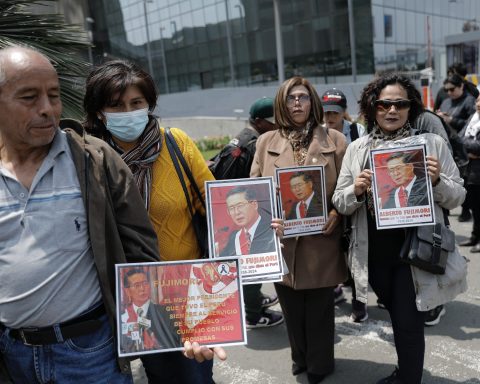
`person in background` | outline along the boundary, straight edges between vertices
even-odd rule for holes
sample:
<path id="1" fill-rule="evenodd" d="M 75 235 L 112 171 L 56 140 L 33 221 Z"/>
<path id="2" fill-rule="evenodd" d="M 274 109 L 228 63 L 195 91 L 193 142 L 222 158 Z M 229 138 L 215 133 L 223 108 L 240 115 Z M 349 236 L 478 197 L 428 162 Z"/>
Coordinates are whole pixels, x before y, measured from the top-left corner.
<path id="1" fill-rule="evenodd" d="M 314 384 L 319 383 L 334 371 L 334 310 L 333 287 L 346 280 L 347 272 L 345 259 L 340 248 L 340 239 L 342 232 L 341 217 L 330 203 L 346 147 L 345 136 L 336 130 L 328 130 L 323 127 L 323 111 L 319 96 L 309 81 L 301 77 L 292 77 L 281 85 L 275 98 L 274 111 L 277 130 L 266 133 L 259 137 L 256 151 L 250 174 L 251 177 L 274 176 L 277 168 L 308 165 L 323 165 L 325 170 L 328 217 L 323 234 L 318 234 L 284 239 L 283 255 L 289 271 L 281 283 L 274 283 L 286 322 L 291 349 L 292 365 L 292 374 L 297 375 L 306 371 L 309 383 Z"/>
<path id="2" fill-rule="evenodd" d="M 328 90 L 322 95 L 321 100 L 324 113 L 325 126 L 329 129 L 334 129 L 344 134 L 348 144 L 365 135 L 366 133 L 365 127 L 361 123 L 349 121 L 347 110 L 347 100 L 343 92 L 335 88 Z"/>
<path id="3" fill-rule="evenodd" d="M 474 246 L 469 251 L 473 253 L 480 253 L 480 170 L 480 95 L 475 102 L 476 111 L 460 134 L 466 150 L 470 159 L 466 174 L 467 196 L 469 200 L 468 205 L 471 209 L 473 214 L 473 226 L 470 238 L 460 243 L 461 246 Z"/>
<path id="4" fill-rule="evenodd" d="M 467 74 L 467 70 L 466 66 L 462 63 L 457 62 L 448 67 L 447 74 L 447 78 L 454 74 L 459 75 L 463 80 L 466 91 L 470 94 L 476 99 L 479 95 L 479 91 L 477 87 L 471 82 L 466 79 Z M 449 97 L 448 93 L 443 86 L 438 91 L 435 101 L 434 106 L 434 110 L 438 110 L 445 99 Z"/>
<path id="5" fill-rule="evenodd" d="M 158 120 L 152 113 L 157 103 L 157 93 L 152 77 L 136 65 L 125 61 L 115 60 L 103 64 L 95 68 L 87 77 L 84 107 L 86 114 L 85 128 L 87 132 L 104 140 L 121 156 L 133 173 L 134 181 L 128 188 L 135 188 L 139 190 L 158 238 L 158 245 L 162 261 L 199 259 L 200 251 L 184 192 L 165 143 L 165 130 L 159 126 Z M 142 355 L 141 359 L 150 383 L 213 384 L 213 360 L 204 361 L 200 363 L 184 358 L 181 352 L 166 352 L 168 353 Z M 172 128 L 171 132 L 185 159 L 202 194 L 204 194 L 204 182 L 213 178 L 200 152 L 191 139 L 180 129 Z M 195 210 L 203 210 L 197 197 L 193 192 L 191 197 Z M 185 354 L 190 357 L 199 349 L 208 353 L 209 349 L 195 346 Z M 222 360 L 226 357 L 223 349 L 213 349 Z M 189 180 L 185 178 L 188 190 L 192 190 Z"/>
<path id="6" fill-rule="evenodd" d="M 273 99 L 268 97 L 263 97 L 254 101 L 250 107 L 249 116 L 249 125 L 245 128 L 220 151 L 211 161 L 210 169 L 217 180 L 244 178 L 249 178 L 250 170 L 255 152 L 258 137 L 265 133 L 275 129 L 275 125 L 273 109 Z M 282 314 L 275 311 L 267 310 L 278 303 L 278 297 L 275 295 L 267 295 L 261 291 L 261 284 L 249 284 L 243 285 L 244 301 L 246 316 L 246 328 L 251 329 L 262 328 L 275 326 L 283 323 L 284 319 Z"/>
<path id="7" fill-rule="evenodd" d="M 348 144 L 365 135 L 366 131 L 365 127 L 361 124 L 357 122 L 352 122 L 347 119 L 347 100 L 343 92 L 335 88 L 325 91 L 321 98 L 322 104 L 325 115 L 325 126 L 329 129 L 334 129 L 344 134 Z M 348 280 L 343 284 L 339 284 L 334 290 L 334 297 L 335 305 L 345 301 L 345 297 L 342 286 L 346 285 L 351 287 L 352 291 L 352 312 L 350 317 L 353 322 L 365 322 L 368 318 L 367 306 L 356 299 L 356 291 L 350 271 L 349 272 Z M 350 231 L 351 222 L 349 217 L 345 217 L 345 226 L 347 231 Z"/>
<path id="8" fill-rule="evenodd" d="M 133 383 L 128 359 L 117 358 L 115 331 L 115 263 L 154 262 L 159 260 L 155 233 L 150 223 L 138 190 L 129 188 L 133 181 L 132 174 L 118 155 L 105 143 L 91 136 L 77 134 L 71 128 L 63 132 L 58 128 L 62 107 L 58 75 L 47 57 L 36 51 L 21 47 L 12 47 L 0 50 L 0 111 L 3 117 L 0 123 L 0 238 L 0 335 L 2 342 L 1 357 L 14 383 L 37 383 L 39 371 L 44 382 L 93 383 Z M 188 344 L 186 352 L 189 357 L 212 358 L 197 346 Z"/>
<path id="9" fill-rule="evenodd" d="M 351 144 L 347 149 L 332 202 L 341 214 L 352 215 L 352 231 L 349 261 L 357 290 L 357 299 L 366 303 L 368 295 L 368 282 L 390 314 L 398 362 L 398 366 L 391 375 L 380 380 L 376 384 L 420 384 L 422 380 L 425 348 L 424 325 L 425 313 L 433 309 L 442 309 L 442 305 L 466 290 L 466 260 L 458 253 L 449 254 L 448 272 L 441 278 L 400 261 L 399 254 L 405 240 L 405 228 L 377 229 L 372 191 L 372 173 L 369 162 L 370 150 L 388 144 L 405 145 L 404 139 L 414 136 L 419 140 L 424 140 L 427 148 L 427 170 L 433 186 L 436 222 L 444 222 L 443 209 L 453 209 L 462 203 L 465 197 L 462 179 L 444 140 L 437 135 L 428 133 L 419 135 L 412 125 L 423 108 L 420 94 L 411 80 L 399 74 L 391 73 L 376 78 L 365 87 L 361 94 L 360 111 L 365 116 L 369 134 Z"/>
<path id="10" fill-rule="evenodd" d="M 471 94 L 467 92 L 464 80 L 459 74 L 453 74 L 444 81 L 444 88 L 448 96 L 441 104 L 439 110 L 436 111 L 437 115 L 441 117 L 447 125 L 453 129 L 458 134 L 464 127 L 470 117 L 475 111 L 475 99 Z M 458 219 L 461 223 L 470 220 L 471 214 L 468 205 L 467 206 L 469 198 L 462 206 L 462 211 Z"/>

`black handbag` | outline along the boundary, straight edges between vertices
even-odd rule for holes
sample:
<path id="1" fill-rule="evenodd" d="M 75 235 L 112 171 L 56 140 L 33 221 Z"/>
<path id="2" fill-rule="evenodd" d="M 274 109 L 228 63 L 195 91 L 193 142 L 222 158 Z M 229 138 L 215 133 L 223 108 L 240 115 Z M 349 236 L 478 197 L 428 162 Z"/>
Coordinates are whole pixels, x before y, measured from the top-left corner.
<path id="1" fill-rule="evenodd" d="M 200 250 L 202 258 L 208 258 L 208 233 L 206 217 L 199 211 L 195 211 L 192 204 L 179 163 L 180 162 L 186 175 L 190 182 L 198 199 L 205 210 L 206 205 L 202 195 L 195 181 L 188 165 L 169 128 L 165 128 L 165 142 L 183 189 L 192 219 L 192 223 Z"/>
<path id="2" fill-rule="evenodd" d="M 423 226 L 408 228 L 405 240 L 400 253 L 400 259 L 404 262 L 431 273 L 440 275 L 444 274 L 447 262 L 448 254 L 454 252 L 455 248 L 455 233 L 447 227 L 449 223 L 444 211 L 445 224 L 439 223 L 432 225 Z"/>

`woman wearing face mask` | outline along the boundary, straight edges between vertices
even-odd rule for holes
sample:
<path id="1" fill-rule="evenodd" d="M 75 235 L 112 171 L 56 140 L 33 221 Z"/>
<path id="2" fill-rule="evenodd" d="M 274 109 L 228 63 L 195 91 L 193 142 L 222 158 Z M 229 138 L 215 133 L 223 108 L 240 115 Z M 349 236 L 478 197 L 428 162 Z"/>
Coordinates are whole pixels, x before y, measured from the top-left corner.
<path id="1" fill-rule="evenodd" d="M 306 370 L 309 384 L 319 383 L 334 370 L 334 306 L 333 287 L 346 280 L 347 275 L 346 264 L 340 246 L 340 237 L 342 232 L 341 217 L 331 205 L 330 200 L 332 196 L 346 147 L 346 140 L 343 133 L 322 127 L 323 113 L 320 99 L 314 88 L 305 78 L 293 77 L 282 84 L 277 93 L 274 105 L 275 121 L 280 129 L 265 133 L 259 137 L 250 175 L 254 177 L 265 176 L 274 176 L 276 168 L 309 165 L 324 165 L 325 171 L 328 217 L 323 234 L 284 239 L 283 255 L 289 270 L 282 283 L 275 284 L 276 289 L 286 322 L 291 347 L 292 365 L 292 375 L 298 375 Z"/>
<path id="2" fill-rule="evenodd" d="M 424 313 L 451 300 L 458 294 L 466 290 L 466 262 L 459 254 L 449 254 L 450 261 L 459 265 L 459 272 L 454 278 L 451 272 L 451 265 L 447 264 L 447 273 L 443 276 L 435 275 L 401 262 L 399 258 L 400 251 L 405 239 L 405 232 L 403 228 L 377 230 L 371 189 L 372 175 L 369 163 L 369 151 L 382 145 L 408 138 L 418 133 L 412 123 L 423 110 L 421 98 L 413 83 L 408 78 L 395 74 L 387 74 L 374 80 L 363 89 L 360 102 L 360 112 L 366 117 L 368 134 L 349 145 L 345 155 L 333 199 L 333 203 L 340 213 L 351 216 L 352 232 L 348 258 L 356 288 L 357 300 L 367 303 L 368 282 L 390 313 L 399 366 L 392 375 L 381 380 L 376 384 L 421 384 L 425 347 L 424 328 Z M 462 179 L 444 140 L 438 135 L 427 133 L 416 137 L 427 144 L 427 170 L 433 186 L 436 222 L 444 223 L 442 208 L 453 209 L 463 202 L 465 195 Z M 403 140 L 397 145 L 407 145 Z"/>
<path id="3" fill-rule="evenodd" d="M 131 170 L 142 195 L 152 223 L 157 234 L 160 253 L 162 261 L 196 259 L 200 257 L 200 252 L 191 222 L 191 217 L 180 182 L 165 144 L 164 129 L 159 127 L 158 120 L 151 113 L 156 105 L 157 95 L 154 83 L 150 75 L 135 65 L 124 61 L 110 61 L 93 70 L 87 78 L 84 106 L 86 113 L 85 127 L 87 132 L 101 138 L 111 145 L 122 157 Z M 212 372 L 213 360 L 200 363 L 187 359 L 179 352 L 145 355 L 141 358 L 150 383 L 206 384 L 213 383 Z M 213 179 L 201 154 L 193 142 L 183 131 L 173 128 L 171 132 L 182 152 L 203 195 L 204 181 Z M 201 209 L 201 204 L 194 193 L 194 209 Z M 185 178 L 187 188 L 191 190 L 189 180 Z M 223 359 L 224 351 L 217 350 Z"/>

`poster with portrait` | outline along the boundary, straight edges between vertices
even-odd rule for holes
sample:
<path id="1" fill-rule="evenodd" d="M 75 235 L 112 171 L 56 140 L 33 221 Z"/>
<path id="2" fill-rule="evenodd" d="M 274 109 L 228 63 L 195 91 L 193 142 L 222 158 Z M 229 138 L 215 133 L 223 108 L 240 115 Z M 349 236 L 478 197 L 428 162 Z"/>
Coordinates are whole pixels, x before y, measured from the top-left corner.
<path id="1" fill-rule="evenodd" d="M 125 356 L 182 350 L 185 341 L 197 342 L 208 347 L 246 344 L 246 328 L 244 322 L 245 317 L 238 257 L 221 259 L 208 259 L 172 262 L 116 264 L 116 272 L 118 352 L 119 356 Z"/>
<path id="2" fill-rule="evenodd" d="M 386 149 L 374 149 L 370 151 L 370 163 L 373 171 L 372 190 L 377 229 L 382 229 L 402 227 L 408 227 L 434 224 L 435 218 L 433 204 L 433 195 L 431 181 L 427 171 L 426 156 L 426 148 L 425 144 L 390 147 Z"/>
<path id="3" fill-rule="evenodd" d="M 327 220 L 327 205 L 325 187 L 324 166 L 303 166 L 301 167 L 289 167 L 276 169 L 276 181 L 279 188 L 280 200 L 280 208 L 284 215 L 285 223 L 284 237 L 302 236 L 322 233 L 323 227 Z"/>
<path id="4" fill-rule="evenodd" d="M 278 238 L 271 225 L 272 217 L 278 217 L 276 207 L 276 196 L 272 177 L 260 177 L 262 178 L 210 181 L 205 182 L 210 257 L 219 257 L 240 256 L 242 280 L 244 284 L 260 282 L 264 279 L 276 276 L 275 281 L 279 281 L 283 272 L 283 263 Z"/>

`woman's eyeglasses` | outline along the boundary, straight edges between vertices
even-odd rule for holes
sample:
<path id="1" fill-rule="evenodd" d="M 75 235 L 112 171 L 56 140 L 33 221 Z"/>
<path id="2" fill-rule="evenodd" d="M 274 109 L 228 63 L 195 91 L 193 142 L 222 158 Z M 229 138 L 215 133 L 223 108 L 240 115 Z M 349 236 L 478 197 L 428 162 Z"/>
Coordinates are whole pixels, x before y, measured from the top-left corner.
<path id="1" fill-rule="evenodd" d="M 375 102 L 375 104 L 377 111 L 388 111 L 390 110 L 392 106 L 394 106 L 396 110 L 404 110 L 410 108 L 411 104 L 411 101 L 406 99 L 395 100 L 381 99 L 380 99 Z"/>
<path id="2" fill-rule="evenodd" d="M 452 92 L 454 91 L 456 87 L 444 87 L 445 92 L 450 93 L 448 92 Z"/>
<path id="3" fill-rule="evenodd" d="M 286 102 L 287 106 L 294 106 L 297 100 L 300 104 L 304 104 L 310 102 L 310 96 L 305 94 L 299 96 L 289 95 L 286 98 Z"/>

